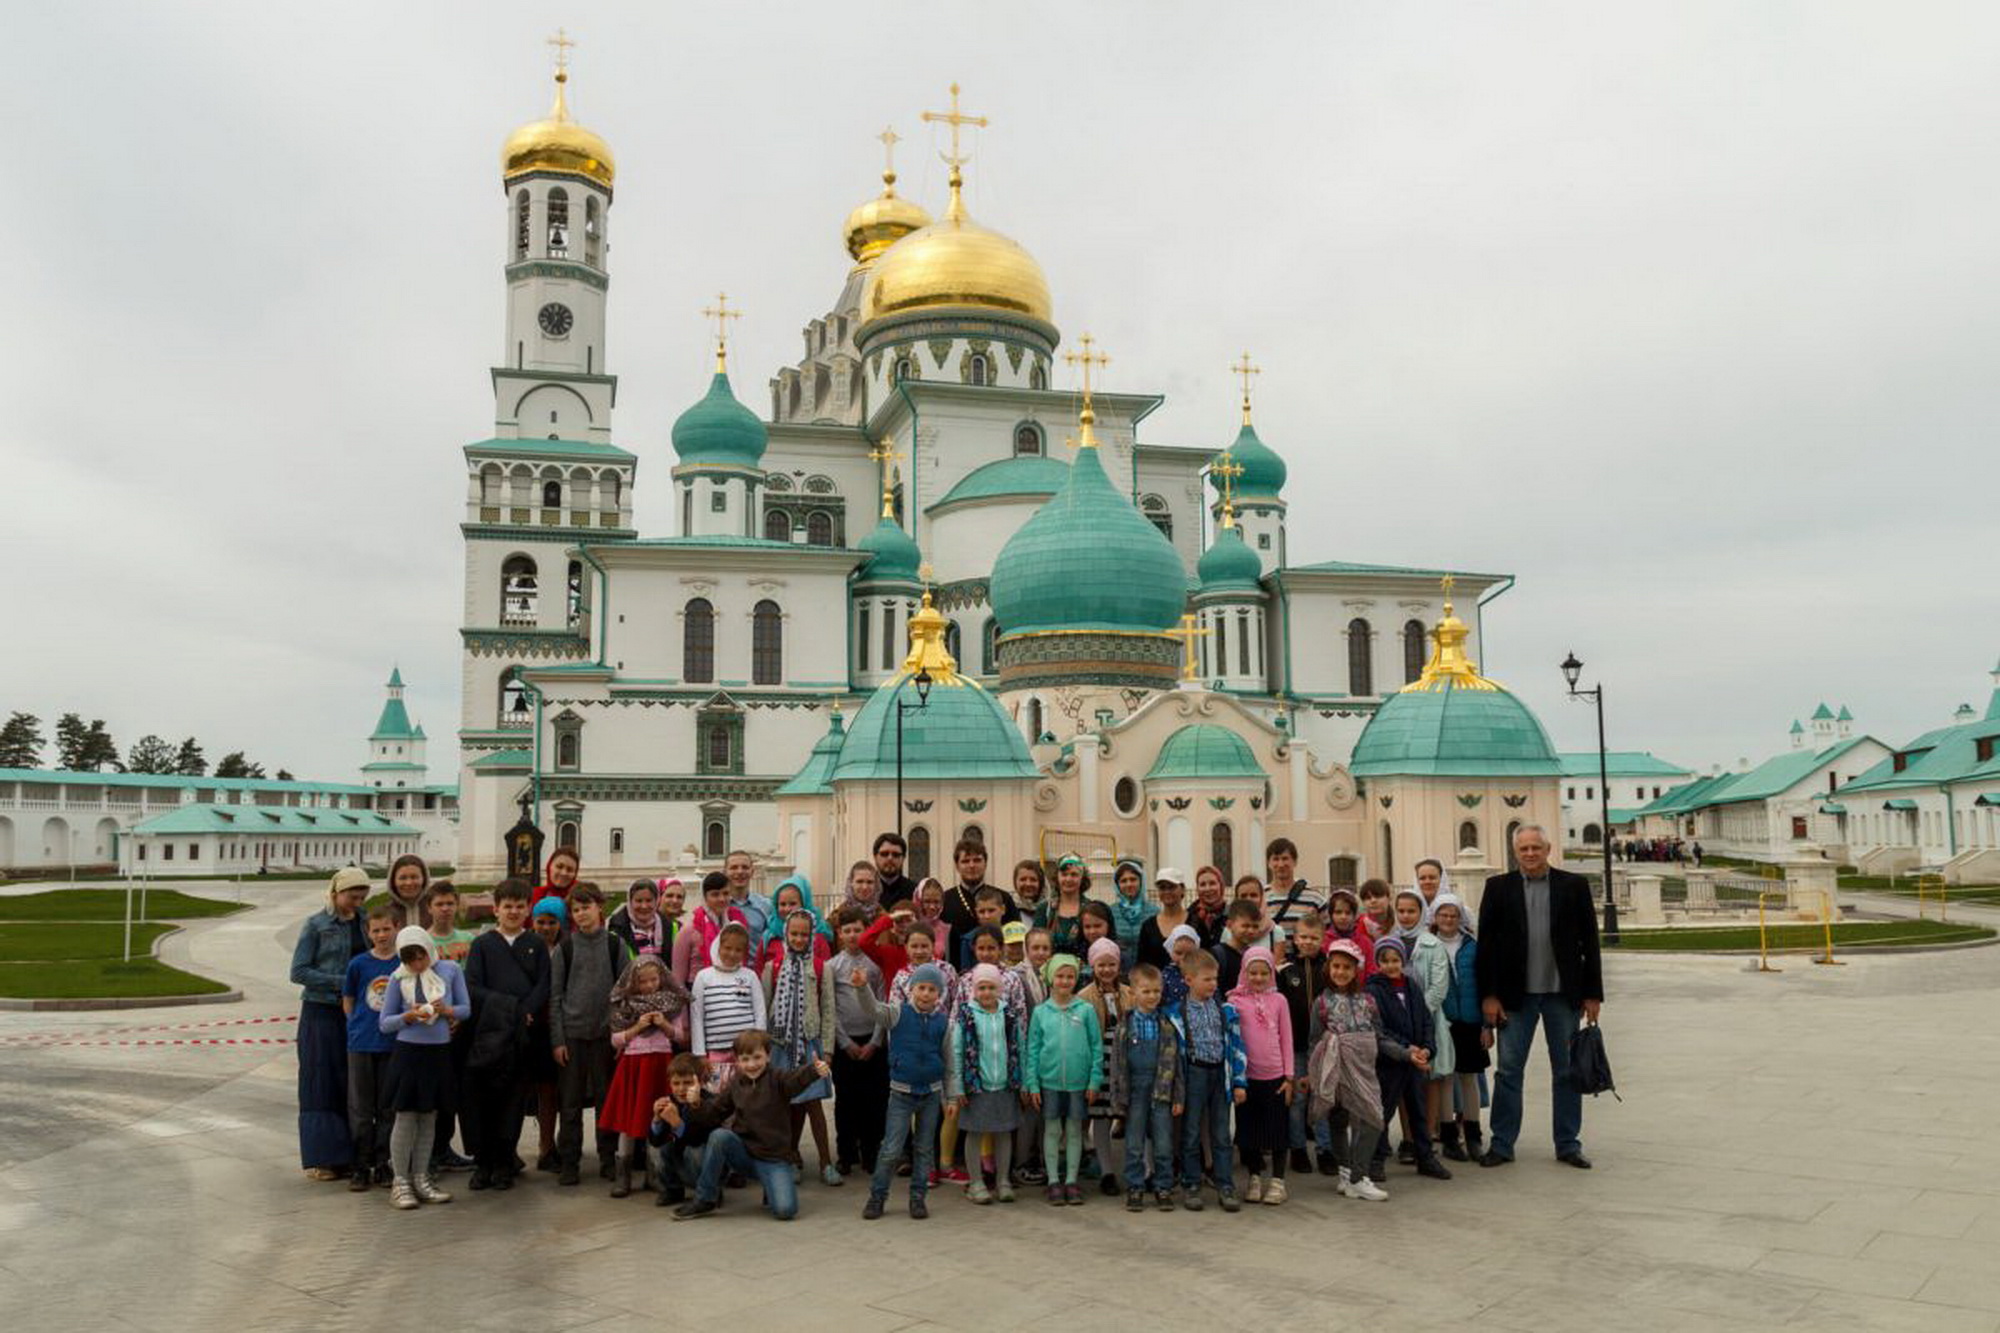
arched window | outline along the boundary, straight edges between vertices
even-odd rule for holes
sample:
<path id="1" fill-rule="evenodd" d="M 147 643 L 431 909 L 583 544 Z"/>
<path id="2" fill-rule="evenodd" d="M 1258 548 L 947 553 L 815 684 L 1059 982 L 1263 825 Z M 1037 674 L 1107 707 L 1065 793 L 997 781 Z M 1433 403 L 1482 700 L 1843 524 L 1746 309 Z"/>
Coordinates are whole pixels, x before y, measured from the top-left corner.
<path id="1" fill-rule="evenodd" d="M 608 510 L 615 513 L 622 507 L 622 478 L 616 473 L 607 473 L 600 476 L 600 495 L 605 499 Z"/>
<path id="2" fill-rule="evenodd" d="M 1146 518 L 1171 541 L 1173 533 L 1173 523 L 1167 500 L 1156 494 L 1148 494 L 1142 498 L 1140 507 Z"/>
<path id="3" fill-rule="evenodd" d="M 792 526 L 789 514 L 782 510 L 767 510 L 765 517 L 765 538 L 772 541 L 787 542 L 791 540 Z"/>
<path id="4" fill-rule="evenodd" d="M 1373 694 L 1371 629 L 1366 618 L 1356 617 L 1348 625 L 1349 693 L 1358 697 Z"/>
<path id="5" fill-rule="evenodd" d="M 1234 879 L 1233 863 L 1233 830 L 1226 821 L 1218 821 L 1212 828 L 1210 863 L 1221 870 L 1225 884 Z"/>
<path id="6" fill-rule="evenodd" d="M 585 214 L 585 262 L 594 268 L 600 266 L 601 244 L 601 222 L 598 203 L 594 196 L 587 196 Z"/>
<path id="7" fill-rule="evenodd" d="M 579 833 L 579 825 L 574 820 L 567 820 L 557 823 L 557 846 L 573 847 L 578 845 Z"/>
<path id="8" fill-rule="evenodd" d="M 1354 888 L 1358 883 L 1358 862 L 1356 857 L 1345 855 L 1329 857 L 1328 868 L 1328 887 L 1343 887 Z"/>
<path id="9" fill-rule="evenodd" d="M 710 859 L 716 859 L 724 857 L 727 851 L 728 831 L 726 822 L 720 819 L 710 819 L 704 822 L 703 845 L 703 857 Z"/>
<path id="10" fill-rule="evenodd" d="M 989 370 L 987 358 L 980 354 L 973 354 L 968 358 L 967 371 L 967 383 L 976 386 L 986 386 L 989 381 Z"/>
<path id="11" fill-rule="evenodd" d="M 1229 661 L 1227 629 L 1227 621 L 1223 612 L 1218 611 L 1215 615 L 1212 637 L 1216 663 L 1216 675 L 1225 676 L 1229 674 L 1228 659 Z"/>
<path id="12" fill-rule="evenodd" d="M 544 483 L 542 490 L 542 507 L 556 509 L 561 507 L 562 501 L 562 487 L 560 481 L 549 481 Z"/>
<path id="13" fill-rule="evenodd" d="M 931 856 L 931 837 L 927 827 L 918 824 L 907 831 L 907 852 L 905 873 L 915 879 L 921 879 L 930 874 Z"/>
<path id="14" fill-rule="evenodd" d="M 997 668 L 997 620 L 989 615 L 984 622 L 982 630 L 981 668 L 982 674 L 993 674 Z"/>
<path id="15" fill-rule="evenodd" d="M 582 621 L 584 606 L 584 585 L 581 561 L 568 561 L 566 593 L 566 625 L 572 629 L 578 627 Z"/>
<path id="16" fill-rule="evenodd" d="M 782 638 L 783 634 L 783 613 L 774 601 L 766 599 L 757 603 L 753 611 L 752 654 L 752 684 L 773 685 L 781 683 L 783 674 Z"/>
<path id="17" fill-rule="evenodd" d="M 1598 845 L 1602 839 L 1602 830 L 1597 823 L 1593 822 L 1585 825 L 1583 832 L 1583 842 L 1587 845 Z"/>
<path id="18" fill-rule="evenodd" d="M 1459 850 L 1475 849 L 1479 848 L 1479 830 L 1476 822 L 1471 820 L 1461 821 L 1458 831 L 1458 846 Z"/>
<path id="19" fill-rule="evenodd" d="M 1044 714 L 1042 702 L 1039 698 L 1030 698 L 1027 707 L 1027 722 L 1028 738 L 1031 745 L 1040 743 L 1044 731 Z"/>
<path id="20" fill-rule="evenodd" d="M 894 364 L 893 373 L 894 380 L 900 382 L 917 378 L 913 360 L 906 356 L 897 358 Z"/>
<path id="21" fill-rule="evenodd" d="M 574 731 L 565 731 L 557 736 L 556 755 L 556 767 L 561 770 L 576 770 L 580 765 L 580 735 Z"/>
<path id="22" fill-rule="evenodd" d="M 548 251 L 550 258 L 568 258 L 569 206 L 567 192 L 558 187 L 550 190 L 547 201 L 548 219 Z"/>
<path id="23" fill-rule="evenodd" d="M 530 213 L 531 203 L 529 191 L 523 189 L 517 193 L 515 200 L 515 257 L 517 261 L 526 259 L 529 251 L 531 235 Z"/>
<path id="24" fill-rule="evenodd" d="M 732 741 L 729 729 L 719 724 L 709 727 L 706 740 L 707 750 L 707 765 L 713 771 L 727 771 L 732 765 Z"/>
<path id="25" fill-rule="evenodd" d="M 501 727 L 523 727 L 529 725 L 531 720 L 528 692 L 519 678 L 520 667 L 514 666 L 502 671 L 498 684 L 497 725 Z"/>
<path id="26" fill-rule="evenodd" d="M 945 641 L 946 651 L 957 661 L 962 661 L 960 627 L 956 621 L 949 621 L 946 626 L 945 635 Z"/>
<path id="27" fill-rule="evenodd" d="M 1382 865 L 1386 868 L 1395 866 L 1394 843 L 1392 828 L 1388 821 L 1384 819 L 1380 826 L 1383 858 Z"/>
<path id="28" fill-rule="evenodd" d="M 685 605 L 683 616 L 683 680 L 693 683 L 707 683 L 714 681 L 715 665 L 715 616 L 712 604 L 705 598 L 693 598 Z"/>
<path id="29" fill-rule="evenodd" d="M 1029 376 L 1029 388 L 1036 390 L 1043 390 L 1047 388 L 1046 371 L 1039 362 L 1031 368 Z"/>
<path id="30" fill-rule="evenodd" d="M 531 627 L 535 624 L 538 598 L 537 565 L 531 557 L 518 554 L 507 558 L 502 567 L 502 592 L 501 625 L 514 627 Z"/>
<path id="31" fill-rule="evenodd" d="M 869 670 L 871 612 L 868 605 L 864 604 L 857 608 L 854 640 L 856 651 L 856 670 L 862 672 Z"/>
<path id="32" fill-rule="evenodd" d="M 1044 442 L 1042 433 L 1039 427 L 1032 423 L 1023 423 L 1016 427 L 1014 435 L 1014 454 L 1021 456 L 1038 456 L 1044 454 Z"/>
<path id="33" fill-rule="evenodd" d="M 807 530 L 808 544 L 815 546 L 833 546 L 833 522 L 830 514 L 821 510 L 814 510 L 807 516 Z"/>
<path id="34" fill-rule="evenodd" d="M 1406 622 L 1402 633 L 1405 683 L 1414 683 L 1421 675 L 1426 661 L 1425 640 L 1426 634 L 1424 626 L 1420 620 L 1412 619 Z"/>

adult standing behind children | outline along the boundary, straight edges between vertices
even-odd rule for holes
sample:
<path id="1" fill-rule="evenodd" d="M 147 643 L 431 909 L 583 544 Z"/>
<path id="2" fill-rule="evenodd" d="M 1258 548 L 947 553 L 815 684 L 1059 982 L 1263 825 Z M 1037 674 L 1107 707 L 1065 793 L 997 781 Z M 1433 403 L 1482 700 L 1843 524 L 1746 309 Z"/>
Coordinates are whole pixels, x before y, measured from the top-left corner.
<path id="1" fill-rule="evenodd" d="M 387 880 L 388 903 L 398 931 L 409 925 L 426 924 L 419 902 L 429 885 L 428 864 L 416 854 L 404 854 L 393 860 Z"/>
<path id="2" fill-rule="evenodd" d="M 572 930 L 556 947 L 551 971 L 549 1040 L 558 1069 L 559 1120 L 557 1146 L 560 1165 L 558 1185 L 576 1186 L 580 1179 L 583 1110 L 588 1106 L 597 1119 L 612 1077 L 614 1058 L 610 1029 L 610 998 L 613 985 L 623 973 L 629 960 L 622 941 L 603 926 L 603 894 L 592 885 L 578 884 L 568 896 Z M 614 1177 L 617 1154 L 617 1135 L 595 1124 L 600 1176 L 608 1181 Z"/>
<path id="3" fill-rule="evenodd" d="M 955 938 L 963 939 L 979 924 L 973 900 L 980 890 L 986 888 L 987 850 L 982 842 L 969 838 L 959 840 L 954 849 L 954 865 L 960 882 L 946 893 L 943 915 Z M 1005 905 L 1002 915 L 1002 922 L 1021 919 L 1013 897 L 1004 890 L 995 890 L 1002 895 Z"/>
<path id="4" fill-rule="evenodd" d="M 547 1046 L 541 1025 L 549 994 L 551 961 L 547 943 L 528 927 L 530 885 L 523 879 L 506 879 L 494 889 L 495 928 L 474 940 L 464 970 L 473 1007 L 473 1048 L 467 1062 L 467 1086 L 461 1104 L 469 1111 L 475 1167 L 470 1188 L 511 1189 L 526 1100 L 532 1093 L 536 1071 L 548 1066 Z"/>
<path id="5" fill-rule="evenodd" d="M 755 870 L 755 860 L 748 851 L 734 849 L 725 860 L 724 869 L 730 888 L 730 904 L 741 913 L 750 930 L 753 941 L 767 938 L 773 917 L 773 905 L 769 898 L 752 892 L 751 885 Z"/>
<path id="6" fill-rule="evenodd" d="M 341 1177 L 353 1162 L 353 1144 L 348 1119 L 347 1079 L 348 1073 L 346 1017 L 342 1008 L 342 991 L 350 958 L 368 950 L 359 910 L 367 896 L 368 876 L 357 867 L 346 867 L 330 877 L 326 906 L 303 923 L 294 950 L 289 977 L 303 992 L 296 1042 L 298 1062 L 298 1116 L 302 1164 L 309 1179 L 324 1181 Z"/>
<path id="7" fill-rule="evenodd" d="M 1595 910 L 1588 882 L 1580 876 L 1549 865 L 1550 839 L 1541 826 L 1529 824 L 1515 831 L 1514 852 L 1519 869 L 1487 879 L 1480 905 L 1476 970 L 1485 1027 L 1498 1029 L 1498 1071 L 1492 1097 L 1489 1150 L 1479 1159 L 1483 1167 L 1511 1163 L 1520 1127 L 1524 1072 L 1537 1026 L 1542 1028 L 1553 1073 L 1552 1110 L 1554 1144 L 1558 1161 L 1584 1170 L 1592 1165 L 1581 1149 L 1582 1102 L 1569 1065 L 1569 1046 L 1580 1020 L 1597 1023 L 1604 994 Z"/>
<path id="8" fill-rule="evenodd" d="M 1141 925 L 1138 936 L 1136 961 L 1163 969 L 1172 961 L 1165 942 L 1175 928 L 1187 922 L 1189 914 L 1185 902 L 1185 878 L 1180 870 L 1162 867 L 1155 875 L 1154 891 L 1159 903 L 1159 910 Z"/>
<path id="9" fill-rule="evenodd" d="M 880 901 L 885 908 L 892 908 L 914 896 L 917 881 L 905 872 L 907 853 L 907 842 L 901 835 L 894 832 L 885 832 L 878 835 L 871 848 L 880 887 Z"/>
<path id="10" fill-rule="evenodd" d="M 1267 914 L 1275 926 L 1284 927 L 1310 912 L 1324 912 L 1327 896 L 1296 874 L 1299 853 L 1295 843 L 1287 837 L 1277 837 L 1268 844 L 1266 854 L 1265 902 Z"/>

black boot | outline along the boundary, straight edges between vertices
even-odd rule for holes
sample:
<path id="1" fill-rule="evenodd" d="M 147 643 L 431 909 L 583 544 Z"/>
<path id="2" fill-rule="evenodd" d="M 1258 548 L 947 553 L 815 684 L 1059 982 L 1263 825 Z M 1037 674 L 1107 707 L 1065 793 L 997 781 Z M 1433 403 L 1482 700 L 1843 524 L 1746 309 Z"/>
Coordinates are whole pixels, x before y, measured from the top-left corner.
<path id="1" fill-rule="evenodd" d="M 619 1154 L 615 1164 L 613 1184 L 609 1195 L 613 1198 L 625 1198 L 630 1196 L 634 1163 L 632 1153 Z"/>
<path id="2" fill-rule="evenodd" d="M 1460 1121 L 1464 1139 L 1465 1148 L 1469 1159 L 1476 1160 L 1482 1155 L 1483 1136 L 1479 1120 L 1474 1116 Z"/>
<path id="3" fill-rule="evenodd" d="M 1461 1143 L 1460 1127 L 1457 1121 L 1447 1121 L 1440 1124 L 1439 1145 L 1443 1156 L 1449 1160 L 1462 1162 L 1467 1160 L 1467 1154 Z"/>

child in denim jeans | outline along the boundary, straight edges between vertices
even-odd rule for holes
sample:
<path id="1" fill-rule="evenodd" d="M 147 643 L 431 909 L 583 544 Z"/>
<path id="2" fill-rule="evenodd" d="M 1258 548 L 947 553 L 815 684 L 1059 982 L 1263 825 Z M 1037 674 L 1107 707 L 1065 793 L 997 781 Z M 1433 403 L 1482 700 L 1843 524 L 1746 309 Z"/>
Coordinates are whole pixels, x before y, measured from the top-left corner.
<path id="1" fill-rule="evenodd" d="M 1187 962 L 1188 993 L 1181 1015 L 1187 1038 L 1187 1080 L 1186 1107 L 1179 1138 L 1182 1207 L 1195 1211 L 1202 1210 L 1202 1149 L 1206 1138 L 1219 1205 L 1228 1213 L 1241 1209 L 1235 1190 L 1231 1162 L 1231 1108 L 1247 1098 L 1247 1067 L 1238 1012 L 1217 997 L 1220 966 L 1211 955 L 1196 951 Z"/>
<path id="2" fill-rule="evenodd" d="M 1162 981 L 1159 969 L 1141 964 L 1129 976 L 1135 1006 L 1123 1016 L 1113 1052 L 1111 1091 L 1113 1105 L 1126 1120 L 1125 1165 L 1128 1211 L 1142 1211 L 1148 1176 L 1147 1150 L 1152 1150 L 1151 1179 L 1157 1208 L 1173 1210 L 1174 1118 L 1182 1114 L 1184 1096 L 1183 1039 L 1172 1018 L 1161 1009 Z"/>

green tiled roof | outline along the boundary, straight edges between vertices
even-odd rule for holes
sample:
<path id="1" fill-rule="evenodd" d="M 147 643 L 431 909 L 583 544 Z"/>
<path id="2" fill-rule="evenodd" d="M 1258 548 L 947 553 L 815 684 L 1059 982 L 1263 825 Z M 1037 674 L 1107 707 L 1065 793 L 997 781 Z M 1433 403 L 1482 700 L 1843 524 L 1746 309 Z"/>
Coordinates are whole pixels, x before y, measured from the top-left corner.
<path id="1" fill-rule="evenodd" d="M 1197 566 L 1199 585 L 1202 591 L 1220 591 L 1230 589 L 1257 590 L 1263 572 L 1261 559 L 1248 546 L 1239 527 L 1232 526 L 1219 531 L 1213 544 L 1202 555 Z"/>
<path id="2" fill-rule="evenodd" d="M 153 774 L 0 768 L 0 782 L 18 781 L 32 783 L 175 789 L 316 794 L 375 795 L 376 788 L 354 784 L 268 779 L 240 779 Z"/>
<path id="3" fill-rule="evenodd" d="M 926 706 L 903 715 L 903 772 L 906 780 L 965 779 L 1029 779 L 1038 773 L 1020 733 L 994 696 L 962 675 L 952 683 L 933 686 Z M 896 685 L 909 676 L 903 673 L 875 690 L 854 717 L 828 781 L 894 779 L 897 769 Z M 902 690 L 901 702 L 914 704 L 917 698 L 914 686 Z"/>
<path id="4" fill-rule="evenodd" d="M 1434 580 L 1448 574 L 1464 579 L 1496 581 L 1506 578 L 1506 575 L 1468 571 L 1340 561 L 1326 561 L 1312 564 L 1288 566 L 1289 572 L 1369 575 L 1398 575 L 1417 576 Z"/>
<path id="5" fill-rule="evenodd" d="M 1080 448 L 1063 487 L 1008 539 L 996 561 L 988 595 L 1003 635 L 1055 631 L 1161 632 L 1178 622 L 1186 603 L 1186 568 L 1168 540 L 1107 477 L 1097 447 Z"/>
<path id="6" fill-rule="evenodd" d="M 858 542 L 855 549 L 870 553 L 870 559 L 861 572 L 861 577 L 868 581 L 917 583 L 923 557 L 917 544 L 889 515 L 883 515 L 875 527 Z"/>
<path id="7" fill-rule="evenodd" d="M 476 771 L 489 771 L 526 770 L 531 767 L 533 760 L 532 750 L 527 749 L 509 749 L 489 753 L 471 762 L 469 766 Z"/>
<path id="8" fill-rule="evenodd" d="M 1287 468 L 1281 457 L 1260 439 L 1252 425 L 1245 420 L 1236 439 L 1226 451 L 1243 472 L 1234 479 L 1233 489 L 1236 496 L 1247 499 L 1279 497 L 1287 477 Z M 1220 478 L 1211 473 L 1210 483 L 1220 489 Z M 1210 460 L 1211 465 L 1220 458 L 1219 454 Z"/>
<path id="9" fill-rule="evenodd" d="M 1981 762 L 1978 756 L 1979 740 L 2000 735 L 2000 690 L 1996 690 L 1986 717 L 1927 732 L 1897 750 L 1906 763 L 1901 772 L 1896 771 L 1894 755 L 1882 760 L 1839 789 L 1841 797 L 1868 792 L 1930 786 L 1975 778 L 2000 777 L 2000 746 L 1993 758 Z"/>
<path id="10" fill-rule="evenodd" d="M 1813 721 L 1829 720 L 1835 720 L 1835 715 L 1824 702 L 1820 702 L 1811 716 Z"/>
<path id="11" fill-rule="evenodd" d="M 706 464 L 751 468 L 758 467 L 768 443 L 768 432 L 763 422 L 734 396 L 727 374 L 718 370 L 706 395 L 677 418 L 671 430 L 672 443 L 682 465 Z"/>
<path id="12" fill-rule="evenodd" d="M 1063 460 L 1039 455 L 1021 455 L 986 463 L 967 474 L 940 499 L 927 507 L 926 512 L 933 512 L 965 501 L 999 498 L 1047 498 L 1060 491 L 1069 474 L 1070 465 Z"/>
<path id="13" fill-rule="evenodd" d="M 705 535 L 638 539 L 597 549 L 620 551 L 643 548 L 724 548 L 822 555 L 850 553 L 848 548 L 809 545 L 741 535 L 713 534 Z"/>
<path id="14" fill-rule="evenodd" d="M 417 829 L 372 812 L 322 809 L 275 808 L 193 804 L 152 817 L 132 826 L 135 834 L 243 833 L 247 834 L 294 833 L 327 836 L 417 836 Z"/>
<path id="15" fill-rule="evenodd" d="M 804 765 L 791 779 L 777 788 L 774 794 L 780 796 L 822 795 L 832 793 L 831 777 L 845 740 L 845 730 L 841 714 L 836 711 L 832 716 L 828 732 L 815 744 Z"/>
<path id="16" fill-rule="evenodd" d="M 1686 814 L 1698 809 L 1735 802 L 1767 799 L 1788 790 L 1823 765 L 1832 764 L 1871 737 L 1854 737 L 1821 750 L 1794 751 L 1772 758 L 1746 772 L 1710 776 L 1672 789 L 1644 808 L 1644 813 L 1658 815 Z"/>
<path id="17" fill-rule="evenodd" d="M 1908 798 L 1897 798 L 1884 801 L 1881 807 L 1885 810 L 1894 811 L 1914 811 L 1918 809 L 1916 800 Z"/>
<path id="18" fill-rule="evenodd" d="M 1262 778 L 1267 775 L 1256 760 L 1250 745 L 1237 733 L 1219 725 L 1203 723 L 1183 726 L 1171 735 L 1161 748 L 1152 767 L 1146 776 L 1148 781 L 1181 778 L 1219 779 Z"/>
<path id="19" fill-rule="evenodd" d="M 1560 774 L 1562 767 L 1540 723 L 1524 704 L 1505 690 L 1465 689 L 1448 679 L 1435 688 L 1395 693 L 1385 700 L 1358 739 L 1349 766 L 1355 776 L 1418 775 L 1489 776 L 1539 776 Z"/>
<path id="20" fill-rule="evenodd" d="M 1821 804 L 1818 811 L 1823 814 L 1840 815 L 1847 813 L 1845 806 L 1837 802 L 1828 801 Z"/>
<path id="21" fill-rule="evenodd" d="M 625 462 L 634 460 L 635 454 L 609 444 L 582 440 L 521 438 L 515 439 L 492 438 L 464 446 L 464 452 L 594 459 L 611 462 Z"/>
<path id="22" fill-rule="evenodd" d="M 1649 752 L 1611 751 L 1606 755 L 1608 776 L 1614 777 L 1657 776 L 1678 776 L 1689 771 L 1659 759 Z M 1599 757 L 1596 751 L 1584 752 L 1564 752 L 1558 756 L 1564 776 L 1596 778 L 1600 772 Z"/>

